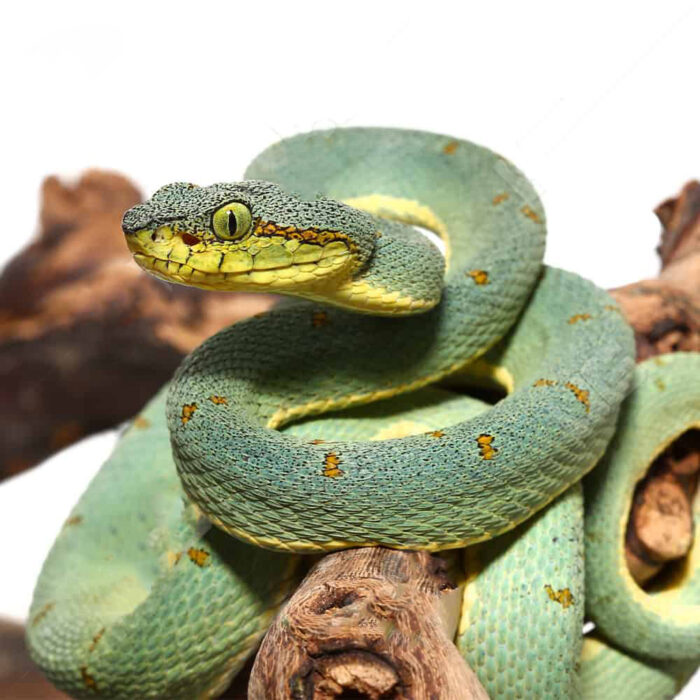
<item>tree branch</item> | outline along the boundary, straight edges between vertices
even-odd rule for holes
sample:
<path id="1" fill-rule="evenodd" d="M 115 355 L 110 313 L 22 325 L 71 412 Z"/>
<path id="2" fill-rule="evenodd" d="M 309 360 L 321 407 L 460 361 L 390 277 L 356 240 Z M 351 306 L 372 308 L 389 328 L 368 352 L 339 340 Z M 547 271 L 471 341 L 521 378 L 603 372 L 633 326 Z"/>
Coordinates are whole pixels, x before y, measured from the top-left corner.
<path id="1" fill-rule="evenodd" d="M 374 699 L 435 698 L 450 700 L 487 697 L 485 691 L 452 642 L 459 608 L 459 593 L 450 582 L 442 560 L 425 552 L 406 552 L 380 548 L 365 548 L 332 553 L 318 562 L 280 613 L 265 639 L 254 664 L 249 687 L 250 700 L 301 698 L 324 700 L 339 697 L 357 697 Z"/>

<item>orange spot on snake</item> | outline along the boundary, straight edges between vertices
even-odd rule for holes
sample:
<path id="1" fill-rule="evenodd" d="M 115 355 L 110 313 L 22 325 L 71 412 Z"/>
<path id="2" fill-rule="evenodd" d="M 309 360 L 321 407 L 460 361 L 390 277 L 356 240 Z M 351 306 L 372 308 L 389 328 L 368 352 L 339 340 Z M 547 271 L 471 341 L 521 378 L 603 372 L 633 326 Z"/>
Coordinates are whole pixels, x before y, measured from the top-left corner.
<path id="1" fill-rule="evenodd" d="M 82 666 L 80 669 L 82 679 L 85 686 L 90 690 L 94 692 L 98 692 L 97 684 L 93 676 L 90 675 L 87 670 L 87 666 Z"/>
<path id="2" fill-rule="evenodd" d="M 485 460 L 489 460 L 493 459 L 498 451 L 498 449 L 493 447 L 491 443 L 493 442 L 494 436 L 487 434 L 480 434 L 476 440 L 480 450 L 481 458 Z"/>
<path id="3" fill-rule="evenodd" d="M 227 405 L 228 403 L 226 397 L 217 395 L 211 395 L 209 398 L 210 401 L 216 405 Z"/>
<path id="4" fill-rule="evenodd" d="M 586 412 L 590 412 L 590 406 L 589 391 L 583 389 L 570 382 L 568 382 L 563 385 L 568 389 L 573 392 L 577 400 L 585 406 Z M 556 380 L 541 378 L 532 383 L 534 387 L 549 386 L 549 387 L 558 385 Z"/>
<path id="5" fill-rule="evenodd" d="M 93 638 L 93 640 L 88 650 L 90 652 L 94 651 L 95 647 L 102 637 L 105 631 L 105 629 L 103 626 Z"/>
<path id="6" fill-rule="evenodd" d="M 191 561 L 200 567 L 204 567 L 210 555 L 210 553 L 203 549 L 191 547 L 186 551 Z"/>
<path id="7" fill-rule="evenodd" d="M 80 524 L 83 520 L 83 516 L 81 515 L 75 515 L 70 517 L 65 521 L 64 526 L 65 527 L 70 526 L 74 526 Z"/>
<path id="8" fill-rule="evenodd" d="M 310 444 L 317 445 L 324 444 L 326 441 L 322 439 L 314 439 L 310 441 Z"/>
<path id="9" fill-rule="evenodd" d="M 447 155 L 451 155 L 455 153 L 459 146 L 459 142 L 453 140 L 446 144 L 443 149 L 443 153 Z"/>
<path id="10" fill-rule="evenodd" d="M 550 584 L 546 584 L 544 587 L 549 599 L 560 604 L 565 609 L 574 604 L 574 599 L 569 588 L 560 589 L 555 591 Z"/>
<path id="11" fill-rule="evenodd" d="M 526 217 L 530 219 L 536 223 L 541 223 L 541 220 L 537 213 L 528 205 L 524 205 L 520 210 Z"/>
<path id="12" fill-rule="evenodd" d="M 569 390 L 573 392 L 577 400 L 585 406 L 586 412 L 590 411 L 589 391 L 580 388 L 571 382 L 567 382 L 565 385 Z"/>
<path id="13" fill-rule="evenodd" d="M 333 452 L 330 452 L 325 455 L 324 462 L 323 476 L 334 478 L 342 476 L 344 472 L 337 467 L 341 461 L 337 454 Z"/>
<path id="14" fill-rule="evenodd" d="M 36 614 L 31 623 L 33 627 L 38 624 L 54 607 L 56 603 L 50 602 L 43 606 L 41 610 Z"/>
<path id="15" fill-rule="evenodd" d="M 191 404 L 186 404 L 182 406 L 181 421 L 183 425 L 186 425 L 192 417 L 197 408 L 196 402 Z"/>
<path id="16" fill-rule="evenodd" d="M 507 192 L 503 192 L 493 197 L 492 202 L 493 205 L 495 206 L 500 204 L 508 199 L 509 199 L 509 194 Z"/>
<path id="17" fill-rule="evenodd" d="M 483 270 L 477 269 L 475 270 L 467 271 L 467 275 L 472 278 L 477 285 L 485 285 L 489 283 L 489 279 L 488 272 Z"/>
<path id="18" fill-rule="evenodd" d="M 593 317 L 587 313 L 583 313 L 581 314 L 575 314 L 568 319 L 568 324 L 574 324 L 580 321 L 586 321 L 591 319 Z"/>
<path id="19" fill-rule="evenodd" d="M 431 432 L 430 433 L 429 431 L 428 436 L 435 438 L 439 438 L 444 437 L 445 433 L 441 430 L 436 430 Z"/>

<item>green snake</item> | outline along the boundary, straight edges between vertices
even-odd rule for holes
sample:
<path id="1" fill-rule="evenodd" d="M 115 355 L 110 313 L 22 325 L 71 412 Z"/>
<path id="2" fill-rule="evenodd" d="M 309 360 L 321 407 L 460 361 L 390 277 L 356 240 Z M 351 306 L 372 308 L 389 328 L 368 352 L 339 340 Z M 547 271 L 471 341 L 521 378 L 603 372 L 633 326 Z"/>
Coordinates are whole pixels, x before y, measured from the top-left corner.
<path id="1" fill-rule="evenodd" d="M 475 144 L 434 134 L 388 129 L 335 129 L 286 139 L 257 157 L 242 182 L 199 187 L 184 182 L 168 185 L 124 215 L 127 243 L 141 267 L 169 281 L 222 290 L 267 291 L 302 297 L 217 333 L 186 358 L 170 385 L 136 419 L 74 510 L 47 559 L 36 589 L 27 636 L 33 654 L 52 681 L 77 696 L 191 697 L 218 693 L 250 654 L 283 599 L 295 584 L 296 554 L 379 544 L 396 548 L 442 550 L 466 546 L 464 600 L 458 645 L 492 696 L 603 697 L 594 686 L 601 673 L 585 673 L 592 663 L 645 668 L 659 697 L 690 674 L 699 651 L 700 621 L 660 613 L 660 607 L 693 608 L 693 582 L 662 604 L 648 600 L 624 576 L 620 533 L 590 538 L 605 583 L 624 581 L 615 593 L 627 606 L 608 629 L 600 612 L 613 594 L 604 588 L 589 609 L 608 640 L 581 655 L 583 611 L 583 518 L 579 482 L 603 456 L 634 374 L 632 333 L 609 295 L 574 274 L 542 266 L 545 230 L 543 207 L 528 181 L 506 160 Z M 661 437 L 659 421 L 641 422 L 651 442 L 634 452 L 636 473 L 623 484 L 591 474 L 591 490 L 615 485 L 614 516 L 621 523 L 640 472 L 669 441 L 700 422 L 697 356 L 669 359 L 663 375 L 688 398 L 688 412 Z M 497 384 L 507 395 L 494 406 L 428 386 L 439 381 Z M 645 636 L 640 621 L 647 612 L 674 642 L 678 669 L 650 659 L 669 656 Z M 636 442 L 625 429 L 639 391 L 632 392 L 614 440 Z M 429 228 L 445 241 L 444 258 L 414 227 Z M 604 468 L 630 470 L 628 455 Z M 516 583 L 534 597 L 507 595 Z M 591 509 L 591 528 L 604 517 Z M 537 564 L 530 573 L 518 556 Z"/>

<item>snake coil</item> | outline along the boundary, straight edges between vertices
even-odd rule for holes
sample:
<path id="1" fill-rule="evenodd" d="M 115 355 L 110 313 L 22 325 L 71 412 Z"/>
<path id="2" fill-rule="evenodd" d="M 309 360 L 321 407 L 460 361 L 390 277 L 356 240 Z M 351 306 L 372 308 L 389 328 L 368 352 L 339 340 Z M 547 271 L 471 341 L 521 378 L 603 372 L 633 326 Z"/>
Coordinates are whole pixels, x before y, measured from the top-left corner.
<path id="1" fill-rule="evenodd" d="M 631 582 L 622 555 L 624 529 L 633 487 L 660 448 L 700 422 L 699 357 L 677 356 L 634 370 L 632 333 L 609 295 L 574 274 L 542 266 L 545 230 L 543 207 L 527 179 L 500 156 L 465 141 L 428 133 L 390 129 L 336 129 L 288 138 L 258 156 L 240 183 L 198 187 L 184 182 L 167 186 L 123 217 L 127 242 L 140 266 L 170 281 L 213 289 L 272 291 L 302 297 L 213 335 L 185 360 L 171 383 L 144 408 L 74 509 L 48 557 L 36 587 L 28 631 L 31 653 L 54 683 L 77 697 L 184 697 L 216 695 L 242 665 L 296 581 L 297 554 L 371 545 L 433 550 L 465 547 L 464 601 L 457 644 L 492 697 L 611 697 L 632 674 L 645 679 L 640 697 L 664 697 L 690 676 L 700 654 L 696 555 L 679 589 L 652 597 Z M 446 377 L 497 384 L 507 396 L 493 405 L 430 386 Z M 582 642 L 584 600 L 604 637 Z M 445 242 L 445 258 L 410 226 L 429 228 Z M 586 479 L 586 525 L 580 483 L 601 458 L 615 433 L 603 464 Z M 656 374 L 662 374 L 667 393 L 654 392 Z"/>

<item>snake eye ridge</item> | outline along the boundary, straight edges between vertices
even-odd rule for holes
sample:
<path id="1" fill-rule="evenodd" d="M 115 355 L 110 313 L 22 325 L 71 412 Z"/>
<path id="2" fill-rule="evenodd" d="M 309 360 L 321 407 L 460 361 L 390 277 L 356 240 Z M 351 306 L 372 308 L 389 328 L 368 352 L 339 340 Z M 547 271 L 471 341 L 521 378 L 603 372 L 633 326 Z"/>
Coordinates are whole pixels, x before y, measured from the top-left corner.
<path id="1" fill-rule="evenodd" d="M 231 202 L 221 207 L 212 214 L 212 228 L 215 234 L 219 239 L 228 241 L 239 240 L 249 233 L 251 228 L 252 220 L 251 212 L 247 206 L 239 202 Z"/>

